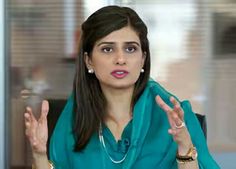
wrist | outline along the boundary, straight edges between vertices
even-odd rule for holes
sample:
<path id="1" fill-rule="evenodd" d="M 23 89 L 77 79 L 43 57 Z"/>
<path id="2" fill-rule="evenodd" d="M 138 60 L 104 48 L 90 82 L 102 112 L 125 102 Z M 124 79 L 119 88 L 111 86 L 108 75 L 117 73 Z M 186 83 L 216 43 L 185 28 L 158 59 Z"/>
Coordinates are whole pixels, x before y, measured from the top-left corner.
<path id="1" fill-rule="evenodd" d="M 183 156 L 187 154 L 190 148 L 194 146 L 193 145 L 192 142 L 190 142 L 183 144 L 179 144 L 178 147 L 178 154 Z"/>
<path id="2" fill-rule="evenodd" d="M 38 159 L 41 158 L 39 159 L 43 158 L 47 158 L 47 153 L 45 152 L 41 153 L 43 152 L 37 152 L 33 151 L 32 154 L 32 155 L 34 159 Z"/>
<path id="3" fill-rule="evenodd" d="M 50 169 L 55 169 L 54 165 L 49 159 L 48 161 L 47 168 Z M 32 169 L 38 169 L 34 163 L 32 165 Z"/>
<path id="4" fill-rule="evenodd" d="M 48 158 L 46 153 L 40 153 L 32 151 L 34 152 L 32 152 L 33 160 L 32 169 L 42 169 L 42 168 L 46 169 L 50 168 L 48 166 Z"/>
<path id="5" fill-rule="evenodd" d="M 180 155 L 177 151 L 176 160 L 177 158 L 177 162 L 184 162 L 182 163 L 193 161 L 197 159 L 197 155 L 198 156 L 196 147 L 195 147 L 192 145 L 188 150 L 186 154 L 184 155 Z"/>

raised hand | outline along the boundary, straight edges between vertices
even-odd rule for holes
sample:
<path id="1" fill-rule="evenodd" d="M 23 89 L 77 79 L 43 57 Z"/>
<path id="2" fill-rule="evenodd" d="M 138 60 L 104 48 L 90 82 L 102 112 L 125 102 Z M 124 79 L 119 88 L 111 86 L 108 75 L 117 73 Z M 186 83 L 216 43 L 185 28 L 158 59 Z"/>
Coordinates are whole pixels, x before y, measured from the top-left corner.
<path id="1" fill-rule="evenodd" d="M 190 136 L 188 130 L 185 125 L 184 120 L 184 112 L 181 107 L 179 103 L 174 97 L 170 97 L 170 101 L 173 105 L 173 108 L 172 108 L 165 103 L 160 96 L 156 96 L 156 103 L 166 112 L 168 119 L 169 123 L 171 127 L 168 131 L 173 137 L 173 139 L 177 142 L 178 146 L 178 153 L 181 154 L 186 154 L 189 149 L 192 145 L 191 137 Z"/>
<path id="2" fill-rule="evenodd" d="M 48 132 L 47 119 L 47 115 L 49 110 L 49 106 L 48 101 L 44 100 L 42 103 L 41 110 L 41 114 L 39 118 L 40 119 L 36 119 L 33 113 L 31 108 L 29 107 L 26 108 L 26 111 L 24 115 L 25 119 L 25 124 L 26 128 L 25 132 L 30 142 L 32 149 L 33 153 L 37 153 L 44 154 L 47 152 L 47 148 Z"/>

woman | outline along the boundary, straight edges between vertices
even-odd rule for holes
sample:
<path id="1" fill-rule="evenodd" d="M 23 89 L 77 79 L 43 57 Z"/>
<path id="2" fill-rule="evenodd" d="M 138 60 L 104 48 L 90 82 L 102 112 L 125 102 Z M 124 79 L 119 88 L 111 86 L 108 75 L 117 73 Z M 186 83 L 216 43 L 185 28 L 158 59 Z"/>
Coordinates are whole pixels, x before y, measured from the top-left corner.
<path id="1" fill-rule="evenodd" d="M 82 34 L 80 43 L 77 67 L 74 83 L 74 88 L 72 96 L 69 99 L 58 121 L 49 144 L 50 163 L 48 162 L 46 145 L 47 143 L 47 122 L 46 118 L 48 110 L 48 101 L 42 102 L 42 111 L 40 119 L 37 122 L 29 106 L 25 114 L 26 133 L 31 143 L 34 160 L 34 164 L 37 169 L 47 169 L 51 168 L 62 169 L 83 169 L 87 168 L 116 169 L 152 169 L 156 168 L 165 169 L 184 169 L 188 168 L 195 169 L 208 169 L 219 168 L 209 153 L 202 131 L 188 101 L 181 102 L 175 97 L 163 89 L 160 85 L 149 78 L 150 72 L 150 56 L 146 25 L 132 9 L 126 7 L 108 6 L 100 9 L 90 16 L 82 25 Z"/>

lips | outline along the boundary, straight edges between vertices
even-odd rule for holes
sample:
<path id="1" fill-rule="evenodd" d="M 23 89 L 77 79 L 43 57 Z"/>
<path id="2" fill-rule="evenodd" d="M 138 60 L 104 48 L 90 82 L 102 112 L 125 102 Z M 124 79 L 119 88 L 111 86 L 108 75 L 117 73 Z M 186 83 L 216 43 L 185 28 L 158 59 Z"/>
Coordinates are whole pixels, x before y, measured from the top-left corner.
<path id="1" fill-rule="evenodd" d="M 129 72 L 125 70 L 115 70 L 111 72 L 111 75 L 116 78 L 119 79 L 121 79 L 127 76 Z"/>

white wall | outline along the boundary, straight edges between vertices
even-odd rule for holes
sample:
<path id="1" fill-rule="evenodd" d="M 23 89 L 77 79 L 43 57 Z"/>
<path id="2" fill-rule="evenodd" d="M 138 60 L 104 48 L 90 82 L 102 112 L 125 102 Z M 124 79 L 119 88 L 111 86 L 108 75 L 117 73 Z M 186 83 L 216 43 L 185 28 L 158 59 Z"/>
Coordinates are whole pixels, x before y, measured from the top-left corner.
<path id="1" fill-rule="evenodd" d="M 0 0 L 0 167 L 1 169 L 5 168 L 4 163 L 5 162 L 4 157 L 5 152 L 4 151 L 5 148 L 4 143 L 5 135 L 4 137 L 5 126 L 4 121 L 5 117 L 4 106 L 5 106 L 4 101 L 4 0 Z"/>

